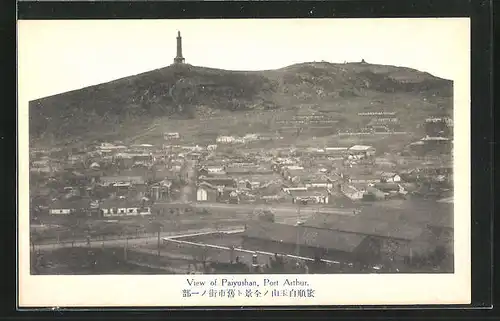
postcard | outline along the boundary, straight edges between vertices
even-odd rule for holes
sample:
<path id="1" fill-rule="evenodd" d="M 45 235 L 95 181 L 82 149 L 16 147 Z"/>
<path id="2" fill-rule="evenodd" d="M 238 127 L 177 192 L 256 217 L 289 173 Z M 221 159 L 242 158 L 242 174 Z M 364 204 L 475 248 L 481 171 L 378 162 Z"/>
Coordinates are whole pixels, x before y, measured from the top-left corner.
<path id="1" fill-rule="evenodd" d="M 471 302 L 470 229 L 470 20 L 465 18 L 399 19 L 362 19 L 22 20 L 18 24 L 18 130 L 19 165 L 18 266 L 20 307 L 148 307 L 341 305 L 467 304 Z"/>

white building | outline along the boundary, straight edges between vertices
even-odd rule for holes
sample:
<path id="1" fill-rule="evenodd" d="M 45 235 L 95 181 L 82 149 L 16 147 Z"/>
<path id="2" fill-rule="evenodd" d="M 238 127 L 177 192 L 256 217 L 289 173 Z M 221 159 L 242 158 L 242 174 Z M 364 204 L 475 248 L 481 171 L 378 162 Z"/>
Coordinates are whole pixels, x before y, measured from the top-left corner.
<path id="1" fill-rule="evenodd" d="M 365 145 L 355 145 L 350 148 L 349 149 L 349 153 L 356 155 L 362 154 L 368 156 L 374 155 L 376 150 L 374 147 Z"/>
<path id="2" fill-rule="evenodd" d="M 169 140 L 180 139 L 180 134 L 177 132 L 166 132 L 168 133 L 164 133 L 164 138 L 165 140 Z"/>
<path id="3" fill-rule="evenodd" d="M 221 143 L 230 144 L 235 142 L 236 140 L 237 139 L 233 136 L 218 136 L 216 140 L 217 143 Z"/>
<path id="4" fill-rule="evenodd" d="M 147 215 L 151 215 L 151 209 L 148 205 L 143 207 L 139 205 L 127 204 L 127 202 L 122 202 L 119 201 L 115 202 L 105 202 L 100 206 L 101 212 L 104 217 L 121 216 L 128 216 Z"/>
<path id="5" fill-rule="evenodd" d="M 208 199 L 208 193 L 206 189 L 202 187 L 199 187 L 197 190 L 197 201 L 207 201 Z"/>
<path id="6" fill-rule="evenodd" d="M 398 174 L 389 172 L 385 172 L 381 174 L 381 181 L 389 183 L 394 183 L 401 182 L 401 178 Z"/>

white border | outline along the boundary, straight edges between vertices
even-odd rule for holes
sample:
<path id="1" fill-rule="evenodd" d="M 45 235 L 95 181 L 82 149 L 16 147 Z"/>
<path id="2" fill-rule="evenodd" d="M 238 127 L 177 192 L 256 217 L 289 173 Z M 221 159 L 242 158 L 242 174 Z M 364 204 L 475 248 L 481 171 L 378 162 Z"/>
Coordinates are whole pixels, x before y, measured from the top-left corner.
<path id="1" fill-rule="evenodd" d="M 207 297 L 183 298 L 180 290 L 186 287 L 186 277 L 178 275 L 146 276 L 34 276 L 30 275 L 29 260 L 29 223 L 28 206 L 29 202 L 28 147 L 28 102 L 22 80 L 30 76 L 27 70 L 19 72 L 18 82 L 19 94 L 18 130 L 19 147 L 19 307 L 131 306 L 227 306 L 346 305 L 457 304 L 469 304 L 471 299 L 470 238 L 470 36 L 470 19 L 462 19 L 464 30 L 468 32 L 459 39 L 442 39 L 442 41 L 459 41 L 462 49 L 449 58 L 456 61 L 456 68 L 460 68 L 460 77 L 454 78 L 454 105 L 455 147 L 454 151 L 455 193 L 454 233 L 455 237 L 455 274 L 347 275 L 298 275 L 300 279 L 307 280 L 315 290 L 315 299 L 275 298 L 221 298 L 215 299 Z M 238 277 L 260 282 L 265 277 L 275 279 L 284 279 L 284 275 L 249 275 Z M 203 275 L 197 276 L 198 280 L 210 280 L 224 276 Z M 20 54 L 19 65 L 24 65 Z"/>

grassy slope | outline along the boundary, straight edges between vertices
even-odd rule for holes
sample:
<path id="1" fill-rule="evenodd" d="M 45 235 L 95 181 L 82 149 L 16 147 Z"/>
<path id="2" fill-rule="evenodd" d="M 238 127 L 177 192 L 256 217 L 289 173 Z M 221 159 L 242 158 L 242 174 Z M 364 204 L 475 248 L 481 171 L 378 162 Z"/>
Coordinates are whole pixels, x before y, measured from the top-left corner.
<path id="1" fill-rule="evenodd" d="M 315 63 L 303 63 L 276 70 L 248 72 L 219 70 L 187 65 L 181 66 L 171 66 L 102 84 L 30 102 L 30 135 L 33 142 L 88 141 L 98 139 L 137 139 L 145 138 L 149 141 L 161 140 L 163 131 L 180 131 L 192 141 L 223 133 L 243 134 L 249 132 L 275 131 L 284 125 L 276 123 L 278 119 L 288 119 L 301 114 L 323 114 L 338 120 L 333 127 L 337 128 L 357 126 L 359 122 L 358 112 L 374 110 L 395 111 L 405 126 L 412 128 L 429 115 L 452 114 L 452 82 L 434 77 L 429 74 L 406 68 L 355 63 L 345 64 Z"/>

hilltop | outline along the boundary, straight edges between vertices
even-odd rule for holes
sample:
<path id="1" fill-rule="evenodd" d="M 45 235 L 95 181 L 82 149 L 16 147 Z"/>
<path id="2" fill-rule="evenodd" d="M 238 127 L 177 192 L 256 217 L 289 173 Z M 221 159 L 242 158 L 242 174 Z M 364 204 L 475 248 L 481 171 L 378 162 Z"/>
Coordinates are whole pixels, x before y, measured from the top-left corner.
<path id="1" fill-rule="evenodd" d="M 174 65 L 105 83 L 37 100 L 30 102 L 30 138 L 32 142 L 96 139 L 106 137 L 131 137 L 153 127 L 160 127 L 165 130 L 182 129 L 180 120 L 185 120 L 192 130 L 200 132 L 212 132 L 229 131 L 251 125 L 260 130 L 276 130 L 274 120 L 292 115 L 325 113 L 337 119 L 339 129 L 357 125 L 356 116 L 358 112 L 377 110 L 396 112 L 405 126 L 416 127 L 426 116 L 452 114 L 453 82 L 409 68 L 358 63 L 337 64 L 325 62 L 297 64 L 276 70 L 254 71 L 232 71 L 185 65 Z M 231 117 L 231 124 L 214 121 Z M 210 126 L 203 120 L 214 120 Z"/>

